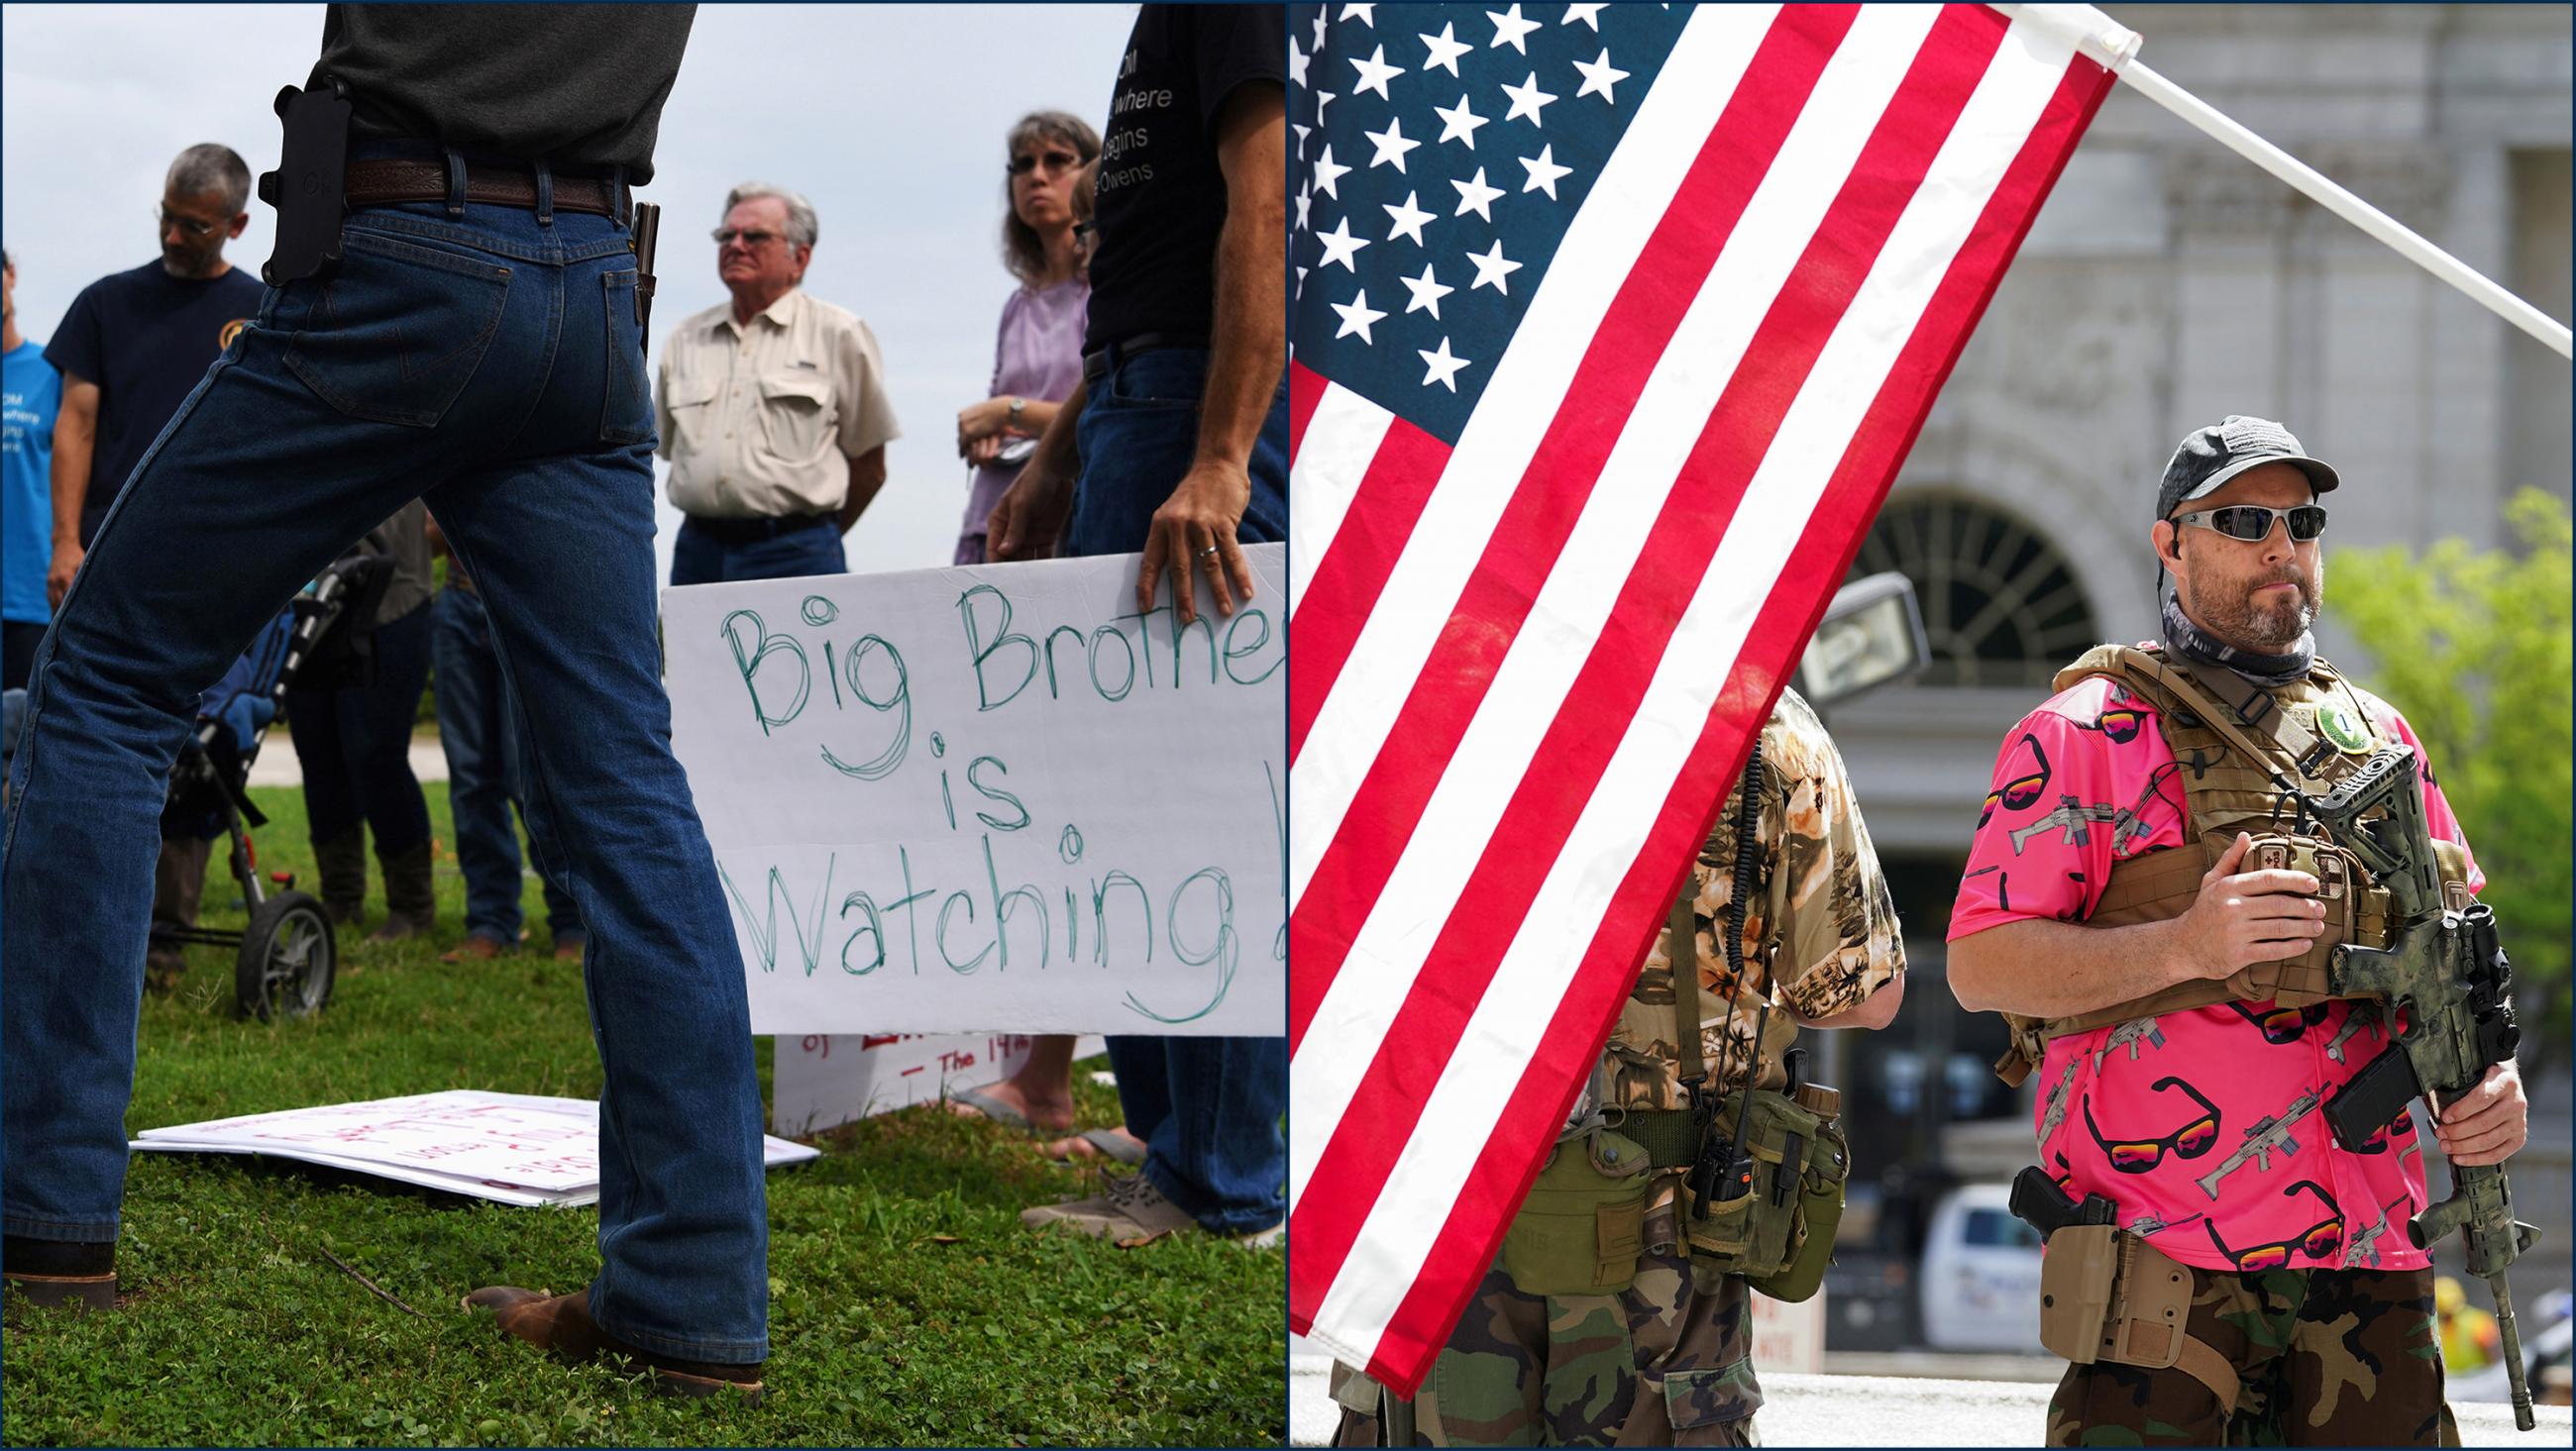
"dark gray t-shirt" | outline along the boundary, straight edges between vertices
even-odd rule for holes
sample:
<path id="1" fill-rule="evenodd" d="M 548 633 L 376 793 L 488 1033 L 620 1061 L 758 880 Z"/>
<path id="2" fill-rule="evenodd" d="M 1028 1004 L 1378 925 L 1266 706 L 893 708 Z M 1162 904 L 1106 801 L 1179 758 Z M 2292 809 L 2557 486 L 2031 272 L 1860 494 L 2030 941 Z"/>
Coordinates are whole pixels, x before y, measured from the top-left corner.
<path id="1" fill-rule="evenodd" d="M 336 4 L 328 6 L 321 52 L 307 88 L 336 75 L 353 95 L 355 135 L 430 138 L 461 149 L 580 166 L 625 165 L 631 184 L 649 181 L 661 110 L 677 75 L 696 6 L 685 4 Z"/>

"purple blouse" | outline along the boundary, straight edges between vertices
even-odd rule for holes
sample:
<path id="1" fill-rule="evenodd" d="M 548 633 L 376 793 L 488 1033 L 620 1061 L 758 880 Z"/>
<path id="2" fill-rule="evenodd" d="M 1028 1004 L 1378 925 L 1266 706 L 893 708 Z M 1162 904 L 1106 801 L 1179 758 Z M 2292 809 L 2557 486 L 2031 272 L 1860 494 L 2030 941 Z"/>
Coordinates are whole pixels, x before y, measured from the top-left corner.
<path id="1" fill-rule="evenodd" d="M 1079 276 L 1043 289 L 1019 289 L 1006 300 L 998 328 L 995 369 L 989 396 L 1060 402 L 1069 397 L 1081 379 L 1081 352 L 1089 287 L 1087 279 Z M 956 564 L 980 563 L 984 560 L 985 523 L 992 509 L 1018 472 L 1021 465 L 996 462 L 975 467 L 955 557 Z"/>

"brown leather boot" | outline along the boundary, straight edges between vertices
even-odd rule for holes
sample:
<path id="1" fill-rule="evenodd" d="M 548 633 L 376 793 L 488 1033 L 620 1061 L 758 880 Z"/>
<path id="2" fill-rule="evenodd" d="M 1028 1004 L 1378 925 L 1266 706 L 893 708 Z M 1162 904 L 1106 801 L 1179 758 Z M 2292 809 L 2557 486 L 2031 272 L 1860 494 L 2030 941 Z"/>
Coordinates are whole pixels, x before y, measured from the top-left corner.
<path id="1" fill-rule="evenodd" d="M 355 925 L 361 921 L 367 889 L 366 851 L 363 831 L 354 830 L 337 837 L 312 843 L 317 861 L 318 886 L 326 917 L 335 925 Z"/>
<path id="2" fill-rule="evenodd" d="M 633 1347 L 606 1333 L 589 1317 L 586 1291 L 551 1298 L 516 1286 L 491 1286 L 472 1291 L 460 1302 L 468 1310 L 490 1310 L 500 1331 L 576 1364 L 598 1356 L 647 1368 L 657 1391 L 700 1398 L 732 1389 L 756 1404 L 765 1393 L 761 1375 L 764 1363 L 732 1364 L 688 1361 Z"/>
<path id="3" fill-rule="evenodd" d="M 116 1276 L 114 1272 L 114 1243 L 75 1243 L 8 1236 L 0 1242 L 0 1277 L 10 1290 L 22 1293 L 34 1304 L 83 1311 L 116 1309 Z"/>
<path id="4" fill-rule="evenodd" d="M 371 942 L 392 942 L 429 934 L 435 923 L 435 901 L 431 844 L 427 840 L 391 858 L 380 856 L 387 906 L 386 919 L 378 931 L 366 939 Z"/>

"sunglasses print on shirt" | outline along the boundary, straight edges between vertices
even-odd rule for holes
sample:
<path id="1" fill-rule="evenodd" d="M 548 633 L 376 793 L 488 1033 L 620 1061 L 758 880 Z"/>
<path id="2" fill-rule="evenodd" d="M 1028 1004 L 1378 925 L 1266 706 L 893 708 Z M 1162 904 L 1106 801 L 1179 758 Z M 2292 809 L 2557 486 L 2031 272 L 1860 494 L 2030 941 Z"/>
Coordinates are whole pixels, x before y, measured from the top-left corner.
<path id="1" fill-rule="evenodd" d="M 1992 816 L 1998 804 L 2009 810 L 2027 809 L 2042 800 L 2052 773 L 2043 748 L 2033 734 L 2025 732 L 2006 760 L 2006 774 L 1985 799 L 1978 824 L 1981 829 Z"/>
<path id="2" fill-rule="evenodd" d="M 2168 1151 L 2181 1160 L 2196 1159 L 2209 1151 L 2217 1140 L 2223 1117 L 2217 1106 L 2179 1078 L 2168 1076 L 2154 1081 L 2150 1091 L 2179 1090 L 2197 1104 L 2203 1112 L 2169 1133 L 2153 1136 L 2105 1136 L 2089 1109 L 2092 1095 L 2088 1093 L 2081 1108 L 2086 1126 L 2115 1171 L 2128 1174 L 2143 1174 L 2159 1167 Z"/>
<path id="3" fill-rule="evenodd" d="M 2287 1187 L 2282 1193 L 2285 1198 L 2304 1190 L 2314 1195 L 2325 1204 L 2330 1217 L 2319 1221 L 2293 1239 L 2237 1250 L 2225 1245 L 2212 1219 L 2204 1222 L 2213 1245 L 2241 1272 L 2254 1273 L 2285 1268 L 2293 1252 L 2306 1254 L 2314 1259 L 2340 1261 L 2344 1240 L 2344 1223 L 2340 1208 L 2324 1188 L 2312 1180 L 2301 1180 Z"/>
<path id="4" fill-rule="evenodd" d="M 2328 1012 L 2326 1004 L 2316 1004 L 2301 1008 L 2273 1007 L 2257 1012 L 2241 1002 L 2232 1001 L 2227 1005 L 2247 1021 L 2259 1027 L 2266 1042 L 2275 1046 L 2288 1046 L 2300 1041 L 2306 1029 L 2322 1023 Z"/>

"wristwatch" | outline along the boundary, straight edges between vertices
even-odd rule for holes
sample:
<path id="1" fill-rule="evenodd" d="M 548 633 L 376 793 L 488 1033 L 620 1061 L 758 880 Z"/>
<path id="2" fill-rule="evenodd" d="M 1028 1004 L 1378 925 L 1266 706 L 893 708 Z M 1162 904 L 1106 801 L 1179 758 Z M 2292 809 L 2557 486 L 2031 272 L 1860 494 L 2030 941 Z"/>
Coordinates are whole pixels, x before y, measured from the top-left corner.
<path id="1" fill-rule="evenodd" d="M 1008 417 L 1009 423 L 1015 426 L 1022 423 L 1026 401 L 1024 397 L 1014 396 L 1009 399 Z"/>

